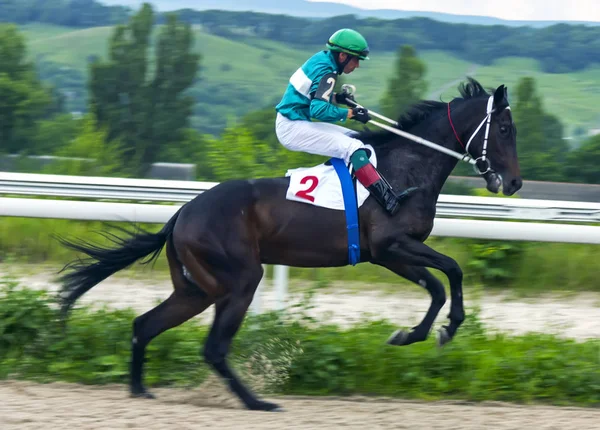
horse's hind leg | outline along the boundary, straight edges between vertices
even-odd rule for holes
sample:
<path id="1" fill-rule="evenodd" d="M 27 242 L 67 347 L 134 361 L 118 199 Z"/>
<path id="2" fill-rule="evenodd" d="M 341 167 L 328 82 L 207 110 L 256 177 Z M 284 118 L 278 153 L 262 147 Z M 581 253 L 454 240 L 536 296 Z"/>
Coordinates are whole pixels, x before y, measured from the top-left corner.
<path id="1" fill-rule="evenodd" d="M 260 400 L 242 383 L 229 366 L 226 360 L 233 338 L 241 325 L 263 273 L 260 264 L 246 276 L 239 276 L 246 281 L 239 288 L 233 289 L 234 292 L 221 301 L 216 303 L 216 310 L 215 319 L 204 348 L 204 356 L 207 363 L 211 365 L 228 384 L 229 388 L 238 396 L 248 409 L 270 411 L 279 409 L 279 405 Z"/>
<path id="2" fill-rule="evenodd" d="M 446 300 L 446 295 L 444 287 L 442 283 L 424 267 L 414 266 L 409 266 L 394 262 L 380 264 L 393 272 L 419 285 L 427 290 L 430 294 L 432 299 L 429 307 L 422 321 L 408 332 L 402 329 L 397 331 L 388 339 L 388 343 L 392 345 L 407 345 L 426 340 L 426 339 L 439 312 L 444 305 Z"/>
<path id="3" fill-rule="evenodd" d="M 145 348 L 152 339 L 168 329 L 178 326 L 206 309 L 214 302 L 213 298 L 209 297 L 202 291 L 185 279 L 181 265 L 175 257 L 170 239 L 167 243 L 167 256 L 171 272 L 171 276 L 175 290 L 170 297 L 153 309 L 135 319 L 133 326 L 130 390 L 133 396 L 150 398 L 154 397 L 145 390 L 142 380 Z"/>

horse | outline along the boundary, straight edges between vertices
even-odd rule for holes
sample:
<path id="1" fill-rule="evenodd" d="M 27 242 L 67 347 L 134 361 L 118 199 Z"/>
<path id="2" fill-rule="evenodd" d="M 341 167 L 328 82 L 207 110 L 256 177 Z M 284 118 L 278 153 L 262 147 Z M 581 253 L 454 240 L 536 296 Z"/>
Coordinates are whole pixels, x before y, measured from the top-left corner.
<path id="1" fill-rule="evenodd" d="M 125 237 L 111 236 L 114 244 L 104 247 L 81 240 L 59 239 L 65 247 L 86 254 L 86 258 L 73 260 L 62 269 L 61 308 L 66 315 L 79 297 L 103 280 L 141 259 L 147 263 L 156 259 L 164 246 L 174 289 L 167 299 L 133 321 L 129 387 L 131 397 L 154 398 L 143 384 L 143 366 L 146 347 L 153 338 L 199 314 L 214 303 L 215 316 L 203 349 L 203 359 L 227 383 L 229 388 L 249 410 L 278 411 L 279 405 L 261 399 L 244 385 L 228 364 L 227 359 L 232 341 L 243 321 L 263 274 L 263 264 L 302 267 L 336 267 L 348 265 L 348 245 L 344 211 L 320 207 L 286 199 L 289 176 L 225 181 L 202 193 L 179 208 L 159 232 L 128 231 Z M 451 301 L 448 324 L 440 329 L 437 343 L 441 346 L 452 340 L 465 317 L 462 288 L 463 272 L 455 260 L 434 250 L 424 243 L 432 231 L 438 197 L 445 182 L 459 160 L 388 131 L 358 131 L 358 138 L 372 147 L 377 156 L 379 169 L 395 189 L 418 188 L 393 217 L 369 196 L 359 210 L 360 238 L 360 263 L 368 262 L 381 266 L 427 290 L 431 297 L 430 305 L 421 322 L 410 330 L 397 330 L 387 341 L 390 345 L 405 346 L 428 339 L 433 322 L 446 301 L 445 287 L 427 268 L 441 270 L 449 280 Z M 397 128 L 478 160 L 478 171 L 486 180 L 488 190 L 498 194 L 501 184 L 504 195 L 513 195 L 522 185 L 516 146 L 516 127 L 511 114 L 506 87 L 502 84 L 491 95 L 472 77 L 457 86 L 461 95 L 448 102 L 426 100 L 418 102 L 399 118 Z M 489 179 L 491 174 L 501 181 Z"/>

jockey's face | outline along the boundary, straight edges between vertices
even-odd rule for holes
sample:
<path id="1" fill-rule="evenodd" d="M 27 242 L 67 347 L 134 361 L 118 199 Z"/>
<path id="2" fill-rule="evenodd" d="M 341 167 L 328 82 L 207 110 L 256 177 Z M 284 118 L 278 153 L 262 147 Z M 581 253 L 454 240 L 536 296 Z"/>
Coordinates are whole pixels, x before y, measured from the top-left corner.
<path id="1" fill-rule="evenodd" d="M 340 63 L 341 63 L 345 62 L 348 57 L 351 57 L 351 59 L 345 67 L 343 71 L 345 74 L 349 74 L 353 72 L 355 69 L 360 67 L 359 61 L 360 61 L 358 57 L 354 56 L 350 56 L 344 52 L 340 53 L 339 58 Z"/>

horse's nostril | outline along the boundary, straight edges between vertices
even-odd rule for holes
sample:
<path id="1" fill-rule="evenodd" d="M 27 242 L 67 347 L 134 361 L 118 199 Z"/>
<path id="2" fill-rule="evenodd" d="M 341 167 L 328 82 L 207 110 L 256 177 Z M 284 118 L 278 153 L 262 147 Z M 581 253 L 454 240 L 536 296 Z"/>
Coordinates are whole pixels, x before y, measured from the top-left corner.
<path id="1" fill-rule="evenodd" d="M 522 186 L 522 180 L 519 176 L 518 178 L 514 178 L 511 182 L 511 187 L 516 190 L 520 189 Z"/>

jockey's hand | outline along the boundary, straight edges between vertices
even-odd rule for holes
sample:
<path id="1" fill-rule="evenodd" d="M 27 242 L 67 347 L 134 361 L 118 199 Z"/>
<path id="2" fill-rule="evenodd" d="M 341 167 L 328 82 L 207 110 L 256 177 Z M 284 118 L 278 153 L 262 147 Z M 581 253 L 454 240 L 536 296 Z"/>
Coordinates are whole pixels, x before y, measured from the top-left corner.
<path id="1" fill-rule="evenodd" d="M 363 107 L 356 107 L 352 109 L 352 114 L 351 118 L 365 124 L 371 120 L 371 118 L 369 114 L 367 109 Z"/>
<path id="2" fill-rule="evenodd" d="M 349 100 L 353 102 L 355 102 L 355 100 L 354 95 L 350 93 L 346 93 L 342 92 L 343 93 L 336 93 L 335 96 L 335 100 L 336 104 L 341 104 L 352 107 L 357 103 L 348 103 Z"/>

